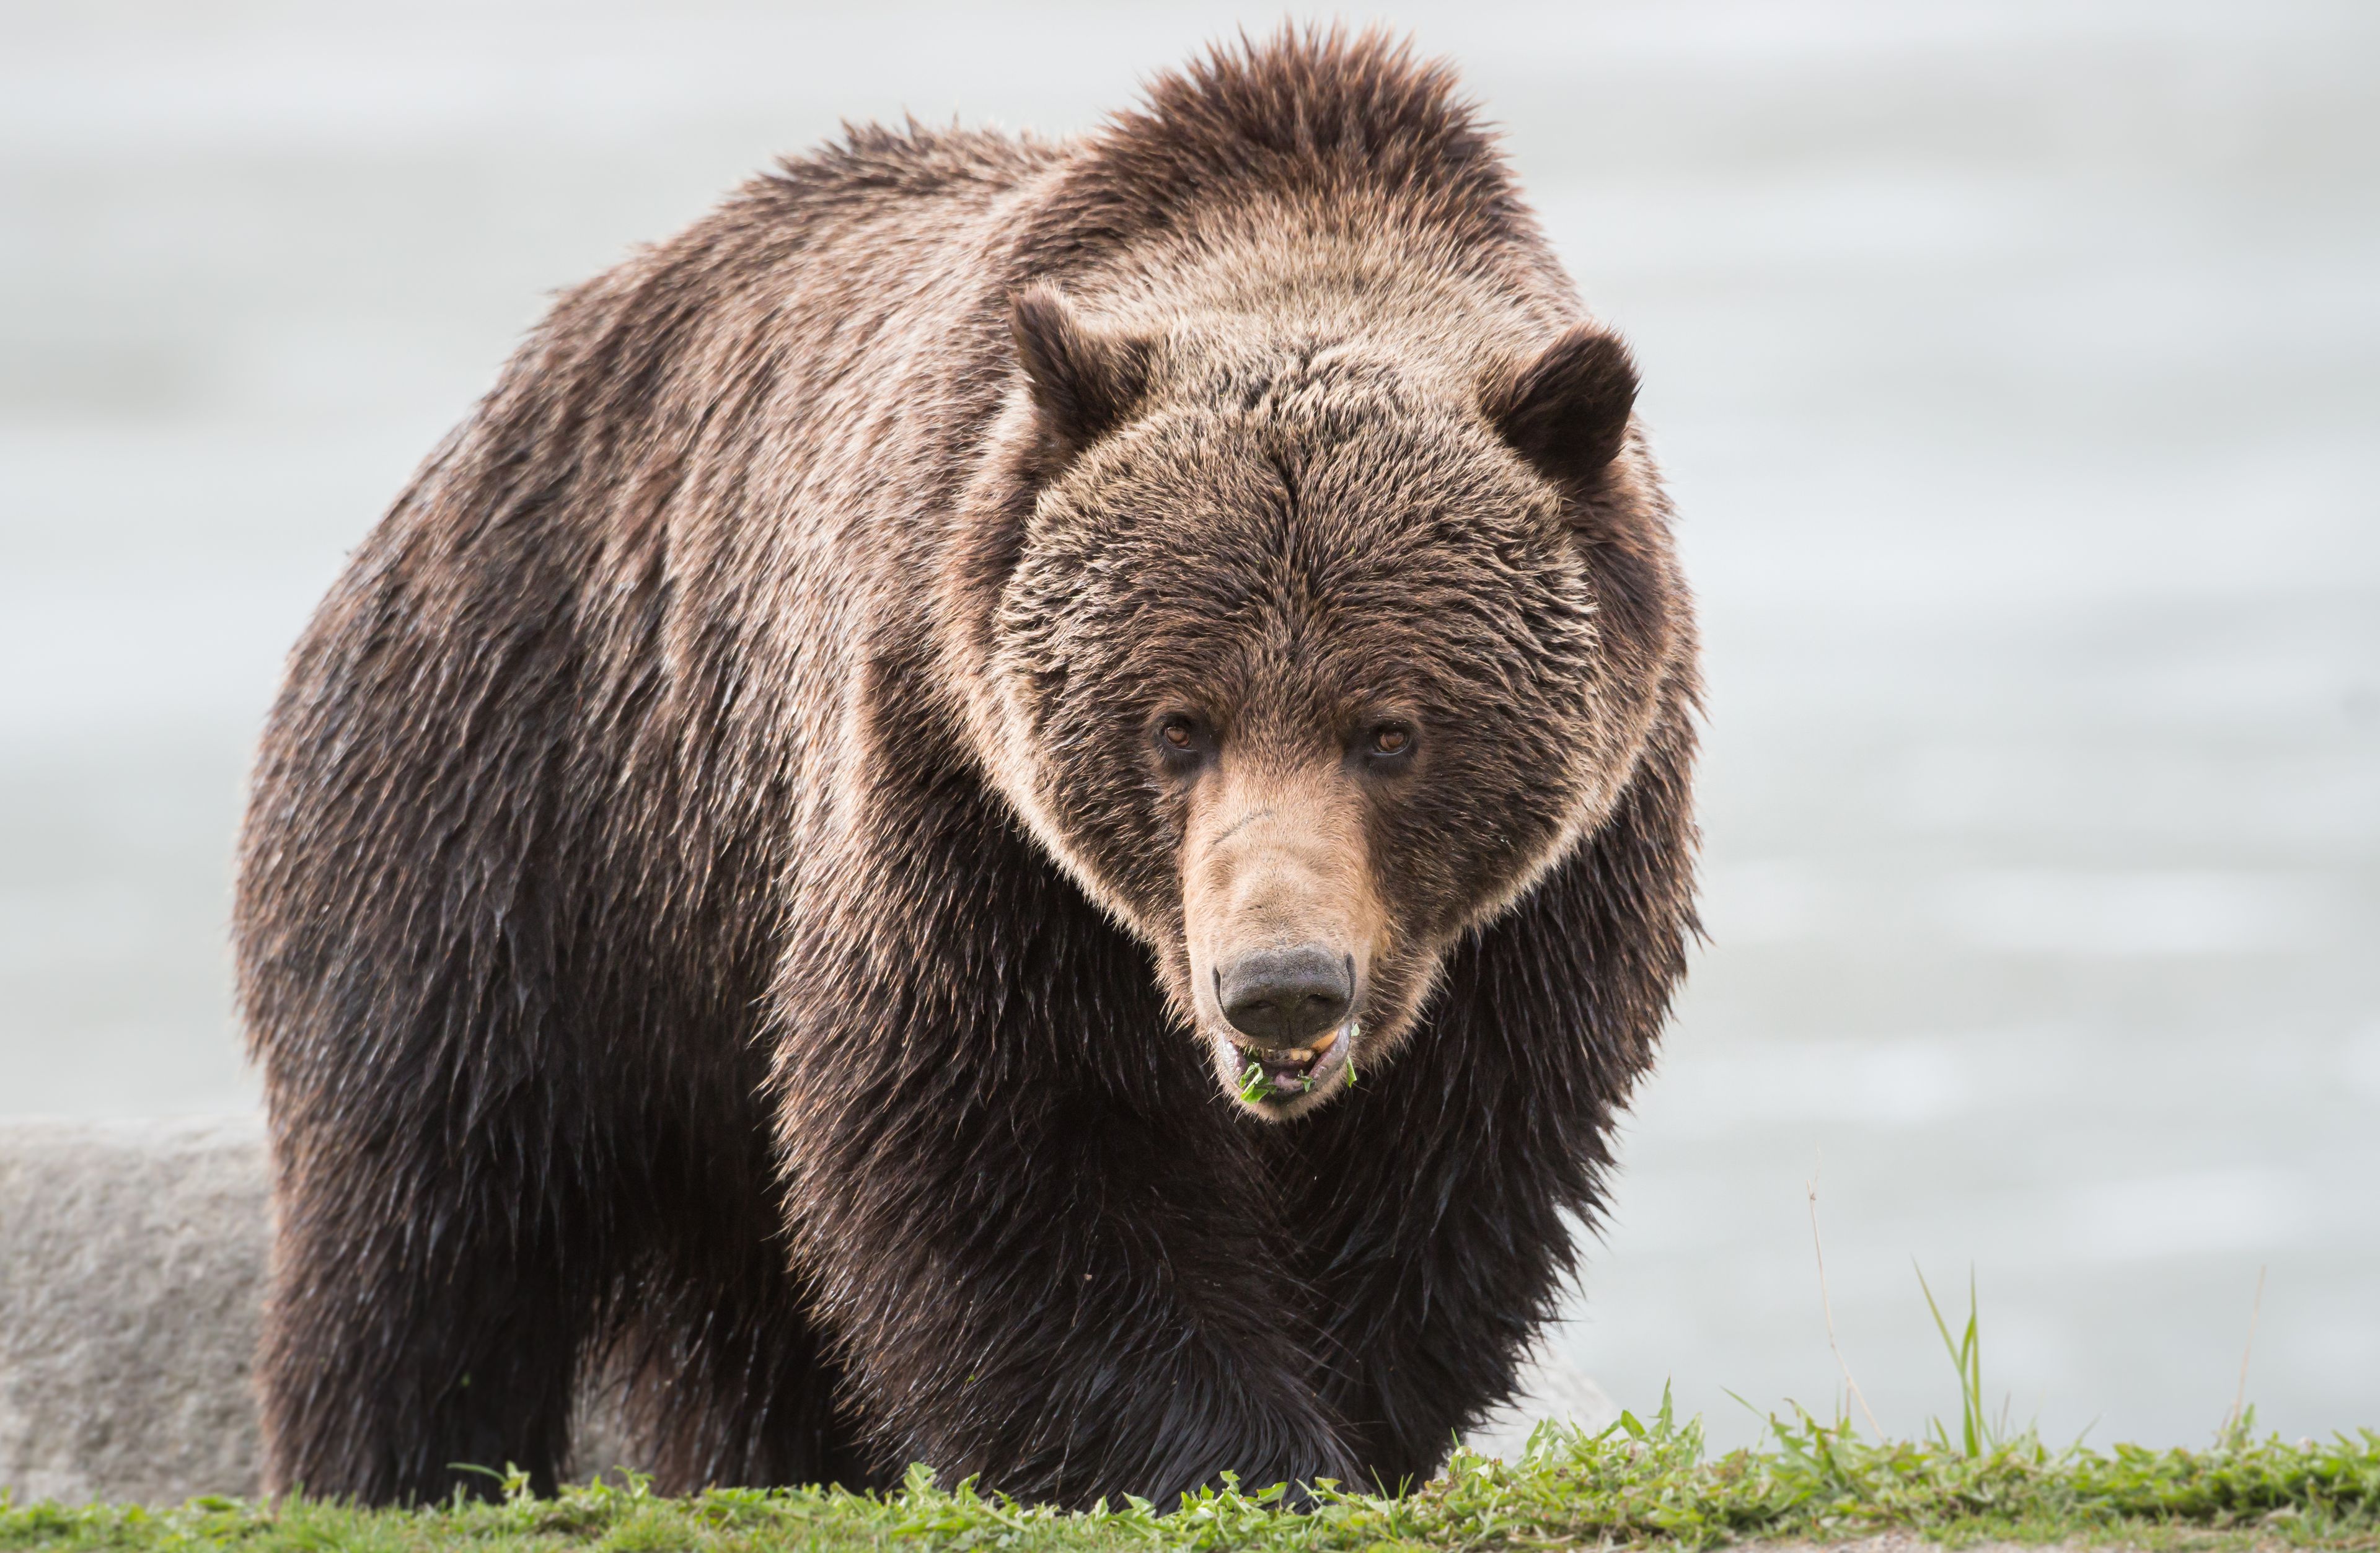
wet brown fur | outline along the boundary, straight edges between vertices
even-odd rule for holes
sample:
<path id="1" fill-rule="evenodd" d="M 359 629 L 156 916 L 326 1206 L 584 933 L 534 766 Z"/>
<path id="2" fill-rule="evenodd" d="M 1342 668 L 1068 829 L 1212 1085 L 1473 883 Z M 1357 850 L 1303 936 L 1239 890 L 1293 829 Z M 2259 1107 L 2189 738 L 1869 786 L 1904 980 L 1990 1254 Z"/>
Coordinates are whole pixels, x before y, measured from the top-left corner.
<path id="1" fill-rule="evenodd" d="M 1415 1479 L 1510 1389 L 1597 1208 L 1612 1115 L 1650 1058 L 1691 927 L 1693 628 L 1655 473 L 1628 421 L 1633 368 L 1575 297 L 1450 77 L 1377 37 L 1288 36 L 1213 55 L 1081 141 L 871 128 L 746 187 L 705 221 L 566 295 L 364 545 L 301 640 L 266 734 L 244 839 L 237 923 L 244 1007 L 273 1110 L 278 1244 L 261 1373 L 271 1484 L 383 1502 L 487 1486 L 452 1464 L 519 1462 L 547 1487 L 566 1464 L 573 1391 L 592 1365 L 623 1377 L 659 1484 L 884 1480 L 908 1461 L 1069 1504 L 1213 1481 Z M 1360 1084 L 1269 1122 L 1225 1095 L 1194 992 L 1186 902 L 1226 859 L 1190 843 L 1279 798 L 1329 877 L 1362 882 L 1347 931 L 1372 940 Z M 1411 767 L 1389 779 L 1347 765 L 1347 741 L 1386 709 L 1421 731 Z M 1184 705 L 1217 732 L 1211 766 L 1158 770 L 1150 721 Z"/>

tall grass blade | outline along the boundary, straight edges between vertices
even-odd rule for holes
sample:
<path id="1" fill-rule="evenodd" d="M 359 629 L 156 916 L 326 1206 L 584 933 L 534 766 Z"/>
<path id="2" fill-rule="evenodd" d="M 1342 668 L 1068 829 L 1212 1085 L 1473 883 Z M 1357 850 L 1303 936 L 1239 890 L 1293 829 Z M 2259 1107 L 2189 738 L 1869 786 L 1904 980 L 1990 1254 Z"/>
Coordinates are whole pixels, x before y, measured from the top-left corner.
<path id="1" fill-rule="evenodd" d="M 1984 1401 L 1980 1359 L 1979 1306 L 1974 1273 L 1970 1273 L 1970 1308 L 1962 1333 L 1955 1341 L 1921 1269 L 1912 1261 L 1930 1313 L 1959 1377 L 1961 1402 L 1961 1442 L 1966 1458 L 1978 1459 L 1995 1440 Z"/>

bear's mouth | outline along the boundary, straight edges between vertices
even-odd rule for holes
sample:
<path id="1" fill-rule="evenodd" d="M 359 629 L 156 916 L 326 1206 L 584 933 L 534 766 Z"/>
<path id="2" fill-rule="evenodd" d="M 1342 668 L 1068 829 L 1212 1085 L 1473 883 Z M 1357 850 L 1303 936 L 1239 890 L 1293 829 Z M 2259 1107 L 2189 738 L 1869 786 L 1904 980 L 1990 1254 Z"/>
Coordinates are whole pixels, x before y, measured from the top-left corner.
<path id="1" fill-rule="evenodd" d="M 1259 1048 L 1232 1039 L 1228 1042 L 1234 1065 L 1233 1081 L 1238 1098 L 1245 1103 L 1271 1108 L 1284 1108 L 1305 1098 L 1321 1094 L 1342 1070 L 1347 1068 L 1360 1025 L 1352 1017 L 1300 1048 Z"/>

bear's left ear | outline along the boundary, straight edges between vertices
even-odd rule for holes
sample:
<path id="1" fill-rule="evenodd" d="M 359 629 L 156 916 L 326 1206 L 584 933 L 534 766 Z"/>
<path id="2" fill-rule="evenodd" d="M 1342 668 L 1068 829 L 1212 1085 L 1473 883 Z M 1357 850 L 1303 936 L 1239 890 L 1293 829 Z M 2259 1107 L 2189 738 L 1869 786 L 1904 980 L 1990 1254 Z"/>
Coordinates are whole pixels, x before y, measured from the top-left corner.
<path id="1" fill-rule="evenodd" d="M 1536 358 L 1488 385 L 1482 408 L 1508 443 L 1537 469 L 1564 488 L 1582 491 L 1594 487 L 1621 449 L 1637 391 L 1638 378 L 1628 349 L 1618 337 L 1591 324 L 1571 328 Z"/>
<path id="2" fill-rule="evenodd" d="M 1150 347 L 1145 340 L 1086 321 L 1055 287 L 1038 284 L 1017 293 L 1011 303 L 1011 328 L 1019 360 L 1026 377 L 1040 431 L 1045 472 L 1062 466 L 1124 420 L 1148 386 Z"/>

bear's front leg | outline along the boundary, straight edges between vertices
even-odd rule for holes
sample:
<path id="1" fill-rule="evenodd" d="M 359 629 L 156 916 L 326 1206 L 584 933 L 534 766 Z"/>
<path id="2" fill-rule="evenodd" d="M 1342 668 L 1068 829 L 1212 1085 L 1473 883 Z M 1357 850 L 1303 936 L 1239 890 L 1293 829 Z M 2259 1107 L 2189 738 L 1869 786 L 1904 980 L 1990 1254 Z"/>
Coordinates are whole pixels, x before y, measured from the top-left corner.
<path id="1" fill-rule="evenodd" d="M 1577 1232 L 1599 1217 L 1615 1115 L 1647 1064 L 1680 958 L 1682 930 L 1624 880 L 1664 880 L 1631 855 L 1682 853 L 1633 796 L 1591 848 L 1555 869 L 1525 901 L 1449 955 L 1439 994 L 1401 1053 L 1339 1102 L 1267 1138 L 1283 1191 L 1316 1207 L 1291 1222 L 1325 1326 L 1318 1389 L 1358 1453 L 1365 1477 L 1392 1489 L 1433 1476 L 1458 1437 L 1514 1398 L 1531 1346 L 1557 1315 L 1574 1264 Z"/>
<path id="2" fill-rule="evenodd" d="M 852 1401 L 886 1467 L 922 1461 L 949 1482 L 978 1474 L 989 1488 L 1073 1506 L 1138 1494 L 1163 1505 L 1231 1472 L 1246 1486 L 1354 1478 L 1355 1461 L 1315 1390 L 1311 1298 L 1285 1270 L 1279 1207 L 1257 1166 L 1248 1127 L 1221 1098 L 1189 1040 L 1172 1025 L 1139 949 L 1021 846 L 995 900 L 945 878 L 871 892 L 917 909 L 924 920 L 890 922 L 831 905 L 808 920 L 778 981 L 775 1080 L 794 1256 L 849 1368 Z"/>

